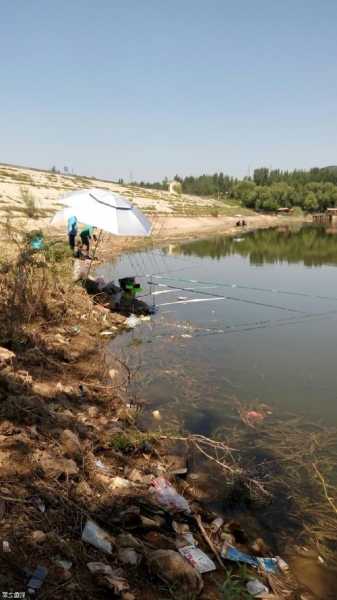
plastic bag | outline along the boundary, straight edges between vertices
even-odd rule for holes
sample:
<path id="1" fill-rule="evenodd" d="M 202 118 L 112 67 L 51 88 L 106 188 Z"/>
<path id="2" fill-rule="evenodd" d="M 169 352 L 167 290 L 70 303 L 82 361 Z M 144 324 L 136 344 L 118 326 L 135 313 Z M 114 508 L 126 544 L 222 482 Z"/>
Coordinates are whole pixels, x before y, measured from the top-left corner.
<path id="1" fill-rule="evenodd" d="M 126 319 L 125 323 L 128 328 L 132 329 L 134 328 L 141 323 L 141 319 L 136 316 L 137 315 L 132 314 Z"/>
<path id="2" fill-rule="evenodd" d="M 244 553 L 239 550 L 233 546 L 225 542 L 221 552 L 221 556 L 227 560 L 231 560 L 237 562 L 243 562 L 248 564 L 256 568 L 260 567 L 267 572 L 272 573 L 278 573 L 278 560 L 275 558 L 263 558 L 250 555 Z"/>
<path id="3" fill-rule="evenodd" d="M 82 534 L 82 540 L 92 545 L 98 549 L 109 554 L 112 554 L 112 537 L 102 529 L 92 520 L 87 520 L 87 521 Z"/>
<path id="4" fill-rule="evenodd" d="M 191 513 L 191 510 L 187 501 L 184 497 L 177 493 L 177 492 L 170 482 L 163 477 L 158 477 L 152 481 L 152 484 L 157 501 L 162 505 L 174 511 L 178 512 L 182 512 Z"/>

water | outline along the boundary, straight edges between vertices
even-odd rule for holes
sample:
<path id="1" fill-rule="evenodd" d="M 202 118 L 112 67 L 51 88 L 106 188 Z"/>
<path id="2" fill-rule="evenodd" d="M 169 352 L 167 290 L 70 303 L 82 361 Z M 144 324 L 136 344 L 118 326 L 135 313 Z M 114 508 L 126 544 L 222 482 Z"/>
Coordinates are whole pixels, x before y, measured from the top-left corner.
<path id="1" fill-rule="evenodd" d="M 217 237 L 124 256 L 116 264 L 106 265 L 100 271 L 109 278 L 138 275 L 143 287 L 142 298 L 156 304 L 158 311 L 151 319 L 113 341 L 110 349 L 127 361 L 134 373 L 131 391 L 138 400 L 146 400 L 143 421 L 144 427 L 178 429 L 215 437 L 223 431 L 234 436 L 233 448 L 239 447 L 245 474 L 266 477 L 273 500 L 246 507 L 240 495 L 228 496 L 223 481 L 210 461 L 194 464 L 189 453 L 189 469 L 199 478 L 191 482 L 205 504 L 214 511 L 224 510 L 225 519 L 236 518 L 251 538 L 263 536 L 274 552 L 290 560 L 292 573 L 321 599 L 335 598 L 336 574 L 318 563 L 317 557 L 301 563 L 294 550 L 306 523 L 305 545 L 317 546 L 327 561 L 336 552 L 334 522 L 319 484 L 315 481 L 311 463 L 318 460 L 327 480 L 334 484 L 335 447 L 333 434 L 312 425 L 291 435 L 292 420 L 288 414 L 305 417 L 305 422 L 337 426 L 336 346 L 337 322 L 337 239 L 334 233 L 318 227 L 305 226 L 297 229 L 282 228 L 256 231 L 239 238 Z M 242 425 L 233 405 L 236 401 L 251 408 L 263 402 L 271 407 L 273 415 L 263 428 L 252 430 Z M 158 423 L 151 417 L 154 409 L 160 409 L 162 420 Z M 321 432 L 320 443 L 314 442 L 312 431 Z"/>
<path id="2" fill-rule="evenodd" d="M 197 433 L 211 434 L 228 416 L 228 398 L 236 398 L 243 403 L 259 402 L 330 424 L 337 424 L 336 347 L 337 317 L 337 237 L 322 228 L 307 226 L 296 230 L 287 228 L 255 231 L 239 238 L 218 237 L 125 256 L 113 265 L 103 266 L 104 275 L 113 278 L 137 274 L 142 284 L 144 299 L 151 303 L 155 301 L 158 311 L 152 319 L 112 343 L 112 350 L 122 354 L 137 371 L 133 386 L 133 394 L 148 401 L 148 412 L 160 408 L 164 422 Z M 147 292 L 152 288 L 154 296 Z"/>

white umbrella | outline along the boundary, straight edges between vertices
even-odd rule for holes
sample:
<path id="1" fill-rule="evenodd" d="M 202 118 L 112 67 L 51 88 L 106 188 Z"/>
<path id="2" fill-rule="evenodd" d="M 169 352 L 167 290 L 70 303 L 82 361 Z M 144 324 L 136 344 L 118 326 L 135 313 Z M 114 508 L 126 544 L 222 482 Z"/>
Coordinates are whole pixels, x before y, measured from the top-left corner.
<path id="1" fill-rule="evenodd" d="M 146 236 L 150 235 L 152 225 L 142 212 L 132 205 L 120 195 L 109 191 L 96 188 L 90 188 L 77 191 L 63 196 L 60 200 L 66 207 L 55 214 L 50 223 L 54 225 L 64 222 L 71 216 L 75 216 L 80 223 L 88 224 L 118 236 Z"/>

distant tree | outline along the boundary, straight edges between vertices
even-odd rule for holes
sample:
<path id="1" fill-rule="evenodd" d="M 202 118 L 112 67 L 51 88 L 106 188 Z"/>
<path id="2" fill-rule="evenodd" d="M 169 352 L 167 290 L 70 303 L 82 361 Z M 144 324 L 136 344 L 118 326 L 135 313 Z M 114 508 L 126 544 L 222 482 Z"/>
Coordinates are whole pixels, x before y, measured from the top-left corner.
<path id="1" fill-rule="evenodd" d="M 306 196 L 304 202 L 304 209 L 311 212 L 312 211 L 318 210 L 319 206 L 319 203 L 316 196 L 314 192 L 310 191 Z"/>
<path id="2" fill-rule="evenodd" d="M 269 180 L 269 169 L 264 167 L 265 168 L 259 168 L 254 170 L 253 181 L 258 185 L 267 185 Z"/>

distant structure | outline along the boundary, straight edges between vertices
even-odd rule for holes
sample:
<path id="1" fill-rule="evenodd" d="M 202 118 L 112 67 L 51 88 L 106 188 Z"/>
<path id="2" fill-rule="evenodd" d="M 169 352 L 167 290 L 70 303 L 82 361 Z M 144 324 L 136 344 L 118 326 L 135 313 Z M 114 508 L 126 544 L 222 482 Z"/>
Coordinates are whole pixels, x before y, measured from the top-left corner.
<path id="1" fill-rule="evenodd" d="M 172 180 L 174 181 L 169 182 L 169 193 L 171 194 L 175 194 L 180 195 L 182 192 L 182 186 L 180 182 L 176 180 Z"/>
<path id="2" fill-rule="evenodd" d="M 327 208 L 325 213 L 317 213 L 313 214 L 313 222 L 317 224 L 336 226 L 337 224 L 337 208 L 335 207 L 330 207 L 332 208 Z"/>

